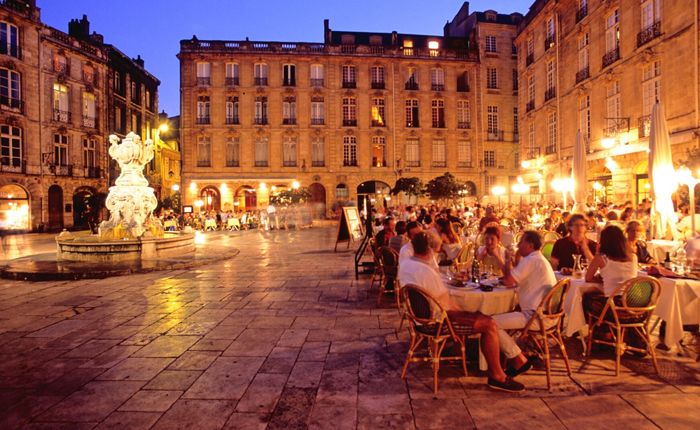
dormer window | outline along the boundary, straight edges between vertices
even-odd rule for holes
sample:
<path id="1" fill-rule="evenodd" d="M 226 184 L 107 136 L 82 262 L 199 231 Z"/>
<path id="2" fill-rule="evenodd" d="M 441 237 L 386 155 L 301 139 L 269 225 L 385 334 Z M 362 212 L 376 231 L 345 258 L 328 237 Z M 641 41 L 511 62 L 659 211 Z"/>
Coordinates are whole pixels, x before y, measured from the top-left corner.
<path id="1" fill-rule="evenodd" d="M 370 45 L 376 46 L 381 45 L 382 45 L 382 37 L 378 35 L 372 35 L 374 36 L 370 36 L 369 41 Z"/>
<path id="2" fill-rule="evenodd" d="M 497 14 L 493 11 L 486 11 L 485 14 L 486 20 L 489 21 L 495 22 L 497 19 Z"/>
<path id="3" fill-rule="evenodd" d="M 341 44 L 346 45 L 354 45 L 355 43 L 355 36 L 353 35 L 347 35 L 345 34 L 341 36 Z"/>
<path id="4" fill-rule="evenodd" d="M 411 40 L 404 40 L 403 43 L 403 55 L 407 56 L 411 56 L 414 55 L 413 46 L 413 41 Z"/>

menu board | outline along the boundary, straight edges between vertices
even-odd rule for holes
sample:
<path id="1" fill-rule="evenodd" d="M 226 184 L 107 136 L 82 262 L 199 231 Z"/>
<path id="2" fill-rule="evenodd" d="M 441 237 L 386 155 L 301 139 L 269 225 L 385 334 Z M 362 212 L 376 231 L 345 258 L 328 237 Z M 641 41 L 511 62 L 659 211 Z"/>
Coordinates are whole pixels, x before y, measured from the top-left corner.
<path id="1" fill-rule="evenodd" d="M 358 209 L 357 207 L 344 207 L 340 219 L 335 249 L 337 249 L 338 243 L 346 241 L 348 242 L 348 249 L 351 241 L 361 241 L 364 235 L 363 228 Z"/>

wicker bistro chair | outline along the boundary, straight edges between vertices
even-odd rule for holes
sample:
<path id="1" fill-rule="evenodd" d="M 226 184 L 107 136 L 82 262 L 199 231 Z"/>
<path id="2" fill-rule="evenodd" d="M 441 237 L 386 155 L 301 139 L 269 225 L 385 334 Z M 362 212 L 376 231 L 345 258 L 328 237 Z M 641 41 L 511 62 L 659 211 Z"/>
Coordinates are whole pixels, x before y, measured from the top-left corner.
<path id="1" fill-rule="evenodd" d="M 542 246 L 541 251 L 544 257 L 548 260 L 550 260 L 554 246 L 555 242 L 553 241 L 546 241 Z"/>
<path id="2" fill-rule="evenodd" d="M 374 269 L 370 283 L 369 289 L 372 290 L 375 282 L 379 282 L 380 288 L 384 280 L 384 273 L 383 264 L 380 252 L 376 245 L 376 242 L 374 238 L 370 239 L 368 248 L 369 248 L 373 255 Z"/>
<path id="3" fill-rule="evenodd" d="M 547 390 L 551 390 L 551 357 L 550 353 L 549 340 L 552 339 L 556 342 L 560 349 L 566 366 L 568 376 L 571 377 L 571 369 L 566 349 L 562 337 L 561 330 L 564 314 L 563 307 L 564 299 L 571 283 L 570 279 L 564 278 L 555 284 L 543 299 L 536 311 L 522 330 L 519 338 L 524 341 L 530 340 L 535 346 L 542 357 L 546 367 Z"/>
<path id="4" fill-rule="evenodd" d="M 454 260 L 452 267 L 455 272 L 458 272 L 461 267 L 468 267 L 470 266 L 475 255 L 475 244 L 472 242 L 466 242 L 462 247 L 462 248 Z"/>
<path id="5" fill-rule="evenodd" d="M 405 308 L 410 336 L 409 348 L 402 372 L 402 379 L 406 378 L 407 371 L 410 363 L 415 362 L 428 361 L 432 362 L 433 376 L 433 390 L 436 395 L 438 391 L 440 362 L 461 360 L 464 373 L 467 377 L 466 347 L 463 336 L 458 335 L 457 331 L 449 319 L 447 313 L 435 299 L 415 285 L 408 284 L 403 286 L 400 291 Z M 442 357 L 442 353 L 449 340 L 459 345 L 462 355 L 458 357 Z M 427 343 L 428 356 L 416 356 L 416 352 L 423 343 Z"/>
<path id="6" fill-rule="evenodd" d="M 546 242 L 554 242 L 560 239 L 561 237 L 559 234 L 553 231 L 546 231 L 542 233 L 543 241 Z"/>
<path id="7" fill-rule="evenodd" d="M 396 292 L 399 258 L 399 254 L 392 247 L 384 246 L 379 249 L 382 266 L 383 278 L 380 284 L 378 297 L 377 300 L 377 304 L 379 305 L 384 294 L 391 294 Z M 387 291 L 387 283 L 391 283 L 392 289 Z"/>
<path id="8" fill-rule="evenodd" d="M 660 282 L 656 279 L 645 275 L 625 281 L 607 301 L 599 315 L 588 311 L 588 319 L 589 333 L 587 343 L 587 351 L 590 358 L 592 343 L 604 344 L 615 347 L 616 357 L 616 366 L 615 375 L 619 376 L 620 363 L 622 354 L 627 350 L 650 354 L 655 369 L 658 375 L 659 371 L 655 351 L 651 344 L 648 327 L 651 315 L 655 309 L 660 291 Z M 627 345 L 624 340 L 626 331 L 632 329 L 645 341 L 645 349 Z M 594 339 L 595 330 L 606 327 L 613 340 Z"/>

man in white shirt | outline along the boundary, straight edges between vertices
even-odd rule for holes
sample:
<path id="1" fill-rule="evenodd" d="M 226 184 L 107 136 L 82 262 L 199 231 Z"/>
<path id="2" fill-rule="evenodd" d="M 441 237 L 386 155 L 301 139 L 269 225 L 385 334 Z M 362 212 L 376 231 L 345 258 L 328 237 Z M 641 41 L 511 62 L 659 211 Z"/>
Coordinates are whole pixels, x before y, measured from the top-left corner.
<path id="1" fill-rule="evenodd" d="M 399 254 L 399 264 L 406 260 L 414 256 L 413 246 L 410 241 L 401 247 Z M 415 221 L 412 221 L 407 224 L 406 228 L 406 232 L 409 239 L 412 239 L 415 235 L 423 230 L 421 224 Z"/>
<path id="2" fill-rule="evenodd" d="M 493 388 L 511 392 L 518 392 L 524 390 L 524 386 L 508 377 L 501 367 L 500 361 L 499 338 L 497 327 L 493 319 L 478 312 L 471 312 L 461 311 L 452 303 L 449 292 L 433 263 L 435 259 L 430 244 L 429 234 L 425 232 L 418 232 L 411 241 L 415 255 L 400 263 L 398 276 L 402 285 L 415 285 L 436 300 L 447 313 L 453 325 L 461 335 L 469 335 L 475 333 L 480 333 L 481 350 L 485 357 L 488 364 L 488 385 Z M 433 309 L 433 314 L 440 313 L 439 309 Z"/>
<path id="3" fill-rule="evenodd" d="M 527 323 L 536 310 L 543 298 L 556 282 L 556 278 L 550 264 L 540 251 L 542 244 L 541 236 L 536 231 L 525 231 L 518 245 L 518 254 L 520 258 L 516 267 L 512 268 L 510 252 L 506 257 L 502 269 L 504 274 L 503 282 L 506 286 L 518 289 L 520 311 L 494 315 L 494 319 L 499 328 L 499 338 L 500 344 L 506 358 L 513 360 L 513 367 L 506 370 L 507 375 L 513 377 L 525 372 L 531 368 L 532 362 L 525 357 L 513 338 L 507 334 L 504 330 L 524 328 Z"/>

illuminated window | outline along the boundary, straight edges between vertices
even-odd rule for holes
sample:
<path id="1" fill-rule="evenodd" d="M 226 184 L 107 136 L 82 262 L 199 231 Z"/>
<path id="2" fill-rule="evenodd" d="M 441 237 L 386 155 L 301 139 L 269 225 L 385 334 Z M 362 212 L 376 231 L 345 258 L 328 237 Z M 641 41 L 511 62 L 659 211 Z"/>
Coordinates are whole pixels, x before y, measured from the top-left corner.
<path id="1" fill-rule="evenodd" d="M 22 128 L 6 125 L 0 125 L 0 165 L 5 166 L 19 167 L 22 163 Z"/>
<path id="2" fill-rule="evenodd" d="M 375 167 L 387 167 L 386 155 L 387 153 L 386 140 L 384 136 L 372 136 L 372 146 L 371 150 L 372 166 Z"/>

